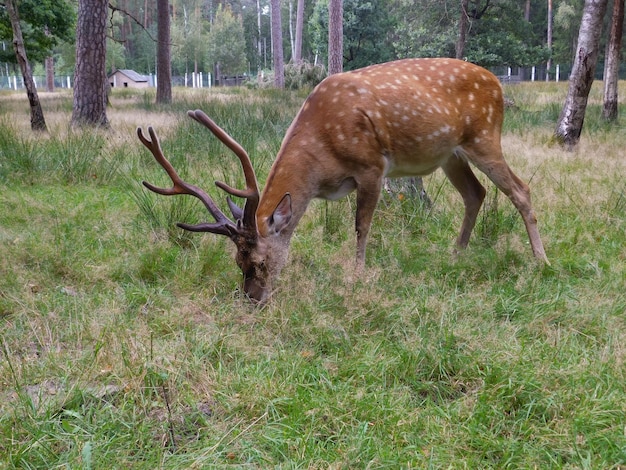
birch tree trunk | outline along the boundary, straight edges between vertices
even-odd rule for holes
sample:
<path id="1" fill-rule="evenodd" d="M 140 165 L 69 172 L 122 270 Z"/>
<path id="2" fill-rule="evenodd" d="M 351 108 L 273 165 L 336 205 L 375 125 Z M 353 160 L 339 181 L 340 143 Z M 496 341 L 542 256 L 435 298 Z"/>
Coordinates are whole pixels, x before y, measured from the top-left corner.
<path id="1" fill-rule="evenodd" d="M 72 126 L 91 125 L 109 127 L 109 122 L 106 113 L 108 83 L 106 73 L 106 44 L 108 0 L 79 0 L 78 9 L 78 18 L 76 36 L 76 61 L 74 79 L 74 92 Z"/>
<path id="2" fill-rule="evenodd" d="M 296 21 L 295 46 L 294 63 L 299 64 L 302 60 L 302 42 L 303 32 L 304 10 L 304 0 L 297 0 Z"/>
<path id="3" fill-rule="evenodd" d="M 618 92 L 619 70 L 623 30 L 624 12 L 624 0 L 614 0 L 610 35 L 605 56 L 604 89 L 603 105 L 602 116 L 604 120 L 611 122 L 617 120 L 618 116 Z"/>
<path id="4" fill-rule="evenodd" d="M 6 0 L 5 4 L 12 28 L 13 34 L 13 44 L 17 60 L 21 70 L 27 92 L 30 108 L 31 129 L 34 131 L 46 131 L 47 128 L 31 69 L 26 53 L 22 34 L 17 6 L 15 0 Z"/>
<path id="5" fill-rule="evenodd" d="M 577 48 L 565 103 L 558 120 L 554 136 L 557 142 L 569 150 L 573 149 L 579 141 L 583 125 L 588 97 L 594 78 L 595 68 L 597 63 L 599 43 L 608 0 L 586 0 L 579 32 Z"/>

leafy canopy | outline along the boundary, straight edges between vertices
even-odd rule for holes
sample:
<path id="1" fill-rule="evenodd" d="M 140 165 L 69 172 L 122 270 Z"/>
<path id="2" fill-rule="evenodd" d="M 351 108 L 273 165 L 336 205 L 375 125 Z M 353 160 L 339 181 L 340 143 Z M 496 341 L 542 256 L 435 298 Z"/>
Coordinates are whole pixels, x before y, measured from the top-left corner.
<path id="1" fill-rule="evenodd" d="M 42 61 L 51 54 L 54 47 L 61 41 L 73 41 L 76 12 L 74 3 L 67 0 L 23 0 L 18 3 L 21 27 L 26 49 L 30 60 L 35 62 Z M 13 36 L 11 25 L 6 8 L 0 8 L 0 40 L 11 44 Z M 16 63 L 16 59 L 13 48 L 10 47 L 0 51 L 0 62 Z"/>

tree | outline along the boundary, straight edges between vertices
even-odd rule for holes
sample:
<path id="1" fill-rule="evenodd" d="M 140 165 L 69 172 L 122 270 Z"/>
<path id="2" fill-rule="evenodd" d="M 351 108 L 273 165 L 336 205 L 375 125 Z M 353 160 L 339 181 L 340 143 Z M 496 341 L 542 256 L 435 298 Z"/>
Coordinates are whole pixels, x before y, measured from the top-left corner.
<path id="1" fill-rule="evenodd" d="M 272 37 L 274 76 L 274 84 L 276 88 L 284 88 L 284 62 L 282 38 L 282 28 L 281 13 L 280 0 L 271 0 L 271 13 Z"/>
<path id="2" fill-rule="evenodd" d="M 328 75 L 342 72 L 343 68 L 343 0 L 329 0 L 328 7 L 329 18 L 328 25 Z"/>
<path id="3" fill-rule="evenodd" d="M 170 19 L 169 0 L 157 0 L 157 14 L 158 18 L 157 31 L 157 85 L 156 102 L 160 104 L 169 104 L 172 100 L 171 60 L 170 47 L 171 40 L 170 35 Z"/>
<path id="4" fill-rule="evenodd" d="M 602 116 L 605 121 L 613 121 L 617 120 L 618 114 L 618 87 L 620 58 L 624 16 L 624 0 L 614 0 L 610 34 L 605 57 L 604 86 L 604 94 Z"/>
<path id="5" fill-rule="evenodd" d="M 204 18 L 200 12 L 200 2 L 196 0 L 189 5 L 183 4 L 179 9 L 179 14 L 173 19 L 172 26 L 172 74 L 179 74 L 193 72 L 197 73 L 201 70 L 206 70 L 208 54 L 208 36 L 209 22 Z"/>
<path id="6" fill-rule="evenodd" d="M 297 64 L 301 63 L 302 59 L 302 44 L 303 34 L 304 12 L 304 0 L 297 0 L 296 23 L 296 28 L 293 61 Z"/>
<path id="7" fill-rule="evenodd" d="M 571 150 L 579 141 L 583 125 L 588 97 L 593 81 L 598 55 L 599 43 L 603 24 L 603 20 L 607 6 L 607 0 L 585 0 L 585 4 L 579 31 L 577 50 L 572 71 L 570 76 L 568 91 L 565 102 L 559 117 L 554 135 L 556 141 L 566 148 Z"/>
<path id="8" fill-rule="evenodd" d="M 459 23 L 459 32 L 455 50 L 455 57 L 458 59 L 463 59 L 469 26 L 470 22 L 469 15 L 469 0 L 461 0 L 461 7 Z"/>
<path id="9" fill-rule="evenodd" d="M 106 74 L 106 51 L 108 0 L 79 0 L 78 9 L 78 19 L 76 39 L 76 61 L 74 79 L 74 92 L 72 122 L 73 126 L 91 125 L 109 127 L 109 122 L 106 113 L 108 82 Z"/>
<path id="10" fill-rule="evenodd" d="M 19 63 L 26 88 L 30 107 L 31 125 L 31 129 L 35 131 L 43 131 L 47 130 L 46 123 L 38 96 L 31 69 L 27 56 L 22 35 L 18 10 L 15 0 L 6 0 L 5 4 L 11 23 L 13 31 L 13 44 L 18 63 Z"/>
<path id="11" fill-rule="evenodd" d="M 66 0 L 22 0 L 13 3 L 17 6 L 22 27 L 23 41 L 31 63 L 43 62 L 45 58 L 51 55 L 53 49 L 60 43 L 64 41 L 73 41 L 76 15 L 74 7 Z M 7 9 L 0 7 L 0 40 L 12 40 L 13 32 Z M 0 62 L 16 63 L 16 57 L 12 55 L 10 50 L 4 51 L 0 49 Z M 7 1 L 1 0 L 0 5 L 4 5 Z"/>
<path id="12" fill-rule="evenodd" d="M 240 17 L 234 15 L 230 7 L 225 7 L 219 6 L 215 14 L 214 20 L 208 35 L 208 62 L 214 66 L 216 71 L 215 75 L 216 80 L 221 81 L 221 74 L 238 74 L 242 72 L 246 69 L 246 61 L 244 35 L 242 22 Z"/>

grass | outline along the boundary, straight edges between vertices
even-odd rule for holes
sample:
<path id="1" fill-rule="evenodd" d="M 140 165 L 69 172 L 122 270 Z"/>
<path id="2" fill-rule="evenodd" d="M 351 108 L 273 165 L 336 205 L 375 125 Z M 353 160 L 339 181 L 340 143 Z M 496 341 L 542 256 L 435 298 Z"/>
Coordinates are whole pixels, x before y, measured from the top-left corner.
<path id="1" fill-rule="evenodd" d="M 182 174 L 223 201 L 212 180 L 243 184 L 235 157 L 184 113 L 201 107 L 248 149 L 262 181 L 304 94 L 270 91 L 176 91 L 172 107 L 157 107 L 150 92 L 114 94 L 108 114 L 112 131 L 70 131 L 71 95 L 41 95 L 50 134 L 31 135 L 25 98 L 8 92 L 0 96 L 0 468 L 567 468 L 626 469 L 626 243 L 626 196 L 623 124 L 608 126 L 598 120 L 598 90 L 594 88 L 581 145 L 570 154 L 549 143 L 566 85 L 535 83 L 506 87 L 517 106 L 508 110 L 503 141 L 508 162 L 530 185 L 551 267 L 539 267 L 533 260 L 521 220 L 510 203 L 487 182 L 488 196 L 468 250 L 455 256 L 451 246 L 461 222 L 461 201 L 440 171 L 424 180 L 433 206 L 384 198 L 374 219 L 365 275 L 356 281 L 351 274 L 354 246 L 352 197 L 334 203 L 314 202 L 297 230 L 278 291 L 269 306 L 255 310 L 242 296 L 230 242 L 211 235 L 183 234 L 172 226 L 175 221 L 197 222 L 207 217 L 196 201 L 157 197 L 142 190 L 141 179 L 167 186 L 167 178 L 135 136 L 136 126 L 155 125 L 165 151 Z"/>

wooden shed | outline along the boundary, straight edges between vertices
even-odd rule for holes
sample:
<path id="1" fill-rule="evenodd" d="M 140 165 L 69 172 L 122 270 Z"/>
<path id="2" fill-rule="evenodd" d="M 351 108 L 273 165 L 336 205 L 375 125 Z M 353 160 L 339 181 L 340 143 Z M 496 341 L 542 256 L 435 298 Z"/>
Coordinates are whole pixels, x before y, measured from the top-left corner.
<path id="1" fill-rule="evenodd" d="M 108 76 L 111 88 L 146 88 L 150 86 L 150 77 L 138 73 L 132 70 L 124 69 L 119 69 Z"/>

